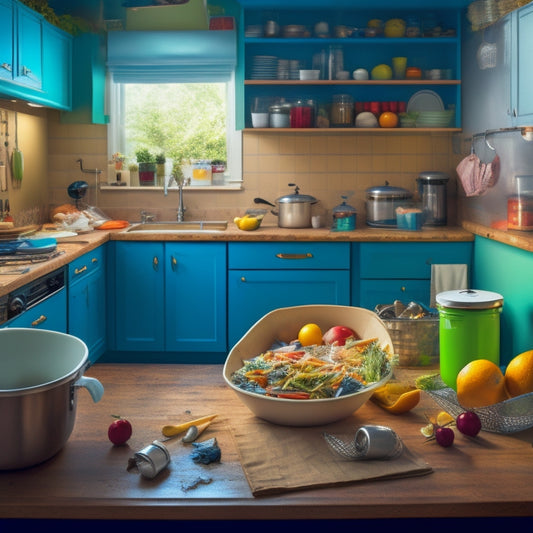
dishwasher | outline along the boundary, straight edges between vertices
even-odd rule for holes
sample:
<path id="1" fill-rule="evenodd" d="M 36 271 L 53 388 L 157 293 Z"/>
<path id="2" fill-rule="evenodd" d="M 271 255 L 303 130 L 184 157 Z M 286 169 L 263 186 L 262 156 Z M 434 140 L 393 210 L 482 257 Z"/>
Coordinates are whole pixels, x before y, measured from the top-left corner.
<path id="1" fill-rule="evenodd" d="M 66 267 L 62 267 L 44 275 L 0 298 L 0 327 L 20 327 L 45 329 L 67 333 L 67 294 L 65 281 L 66 277 Z"/>

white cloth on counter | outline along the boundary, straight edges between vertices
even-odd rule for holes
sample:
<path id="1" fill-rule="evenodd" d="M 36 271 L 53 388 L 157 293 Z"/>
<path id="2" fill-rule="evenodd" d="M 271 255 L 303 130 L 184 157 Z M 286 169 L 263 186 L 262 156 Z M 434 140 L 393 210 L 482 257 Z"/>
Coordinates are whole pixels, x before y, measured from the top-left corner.
<path id="1" fill-rule="evenodd" d="M 468 289 L 468 264 L 431 264 L 431 271 L 430 300 L 430 307 L 436 308 L 436 295 L 441 292 Z"/>

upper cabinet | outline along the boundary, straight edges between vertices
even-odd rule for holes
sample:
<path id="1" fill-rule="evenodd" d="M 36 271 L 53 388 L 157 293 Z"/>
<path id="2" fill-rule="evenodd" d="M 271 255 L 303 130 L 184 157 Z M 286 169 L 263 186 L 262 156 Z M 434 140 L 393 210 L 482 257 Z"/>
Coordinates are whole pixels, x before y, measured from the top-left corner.
<path id="1" fill-rule="evenodd" d="M 259 126 L 252 123 L 252 106 L 258 101 L 311 102 L 316 118 L 309 127 L 304 121 L 304 128 L 360 129 L 355 127 L 355 120 L 341 121 L 335 115 L 339 101 L 353 103 L 352 116 L 363 110 L 370 110 L 371 102 L 380 102 L 380 111 L 407 109 L 413 96 L 417 95 L 419 105 L 412 104 L 411 109 L 444 110 L 450 110 L 452 117 L 448 124 L 423 124 L 424 128 L 454 131 L 461 128 L 461 30 L 464 2 L 450 2 L 427 9 L 427 2 L 403 2 L 399 8 L 396 2 L 377 2 L 375 8 L 368 8 L 368 2 L 307 2 L 307 7 L 301 7 L 293 2 L 255 2 L 240 0 L 243 7 L 241 28 L 242 52 L 239 72 L 244 88 L 241 103 L 243 110 L 241 127 L 248 128 Z M 392 67 L 392 57 L 407 57 L 407 67 L 416 67 L 422 75 L 419 79 L 354 79 L 353 73 L 357 69 L 364 69 L 370 73 L 376 65 L 385 64 Z M 389 19 L 401 19 L 406 22 L 407 32 L 397 36 L 388 35 L 368 28 L 369 21 L 382 21 L 384 25 Z M 319 79 L 300 80 L 300 69 L 322 70 Z M 336 74 L 337 70 L 345 71 L 343 80 Z M 327 121 L 317 121 L 316 116 L 325 117 Z M 391 128 L 374 128 L 383 132 Z M 283 124 L 282 117 L 276 124 Z"/>
<path id="2" fill-rule="evenodd" d="M 71 36 L 49 24 L 41 15 L 15 0 L 0 0 L 0 95 L 28 100 L 40 104 L 61 109 L 70 109 L 71 59 Z"/>

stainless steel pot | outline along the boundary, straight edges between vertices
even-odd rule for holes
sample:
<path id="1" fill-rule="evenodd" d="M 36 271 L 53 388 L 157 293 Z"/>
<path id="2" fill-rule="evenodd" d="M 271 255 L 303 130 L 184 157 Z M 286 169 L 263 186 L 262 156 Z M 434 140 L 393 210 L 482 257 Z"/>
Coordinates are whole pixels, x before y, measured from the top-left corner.
<path id="1" fill-rule="evenodd" d="M 32 466 L 49 459 L 61 450 L 71 435 L 75 420 L 77 401 L 77 388 L 86 387 L 94 402 L 98 402 L 103 395 L 103 387 L 99 381 L 82 375 L 87 365 L 88 349 L 84 342 L 74 336 L 52 331 L 27 328 L 0 328 L 0 412 L 0 470 L 20 469 Z"/>
<path id="2" fill-rule="evenodd" d="M 367 225 L 377 227 L 396 227 L 396 208 L 404 205 L 411 200 L 413 195 L 409 190 L 398 187 L 391 187 L 387 183 L 383 186 L 372 187 L 366 190 L 366 221 Z"/>
<path id="3" fill-rule="evenodd" d="M 299 194 L 299 187 L 293 183 L 289 183 L 289 187 L 295 187 L 295 193 L 281 197 L 276 200 L 278 211 L 271 210 L 272 214 L 278 216 L 278 226 L 284 228 L 306 228 L 311 227 L 311 213 L 312 205 L 318 202 L 313 196 Z M 266 204 L 276 208 L 276 205 L 261 198 L 255 198 L 254 203 Z"/>

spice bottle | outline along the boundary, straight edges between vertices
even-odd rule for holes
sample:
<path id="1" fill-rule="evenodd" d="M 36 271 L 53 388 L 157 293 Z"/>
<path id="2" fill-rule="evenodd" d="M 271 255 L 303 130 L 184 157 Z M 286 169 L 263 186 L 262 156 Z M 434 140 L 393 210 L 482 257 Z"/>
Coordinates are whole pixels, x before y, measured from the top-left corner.
<path id="1" fill-rule="evenodd" d="M 356 225 L 356 212 L 355 208 L 351 206 L 346 203 L 347 196 L 340 196 L 343 200 L 342 203 L 337 206 L 332 210 L 333 218 L 333 224 L 332 231 L 351 231 L 355 229 Z"/>
<path id="2" fill-rule="evenodd" d="M 333 103 L 331 109 L 331 123 L 333 127 L 349 127 L 353 125 L 354 117 L 354 107 L 353 98 L 347 94 L 333 95 Z"/>

